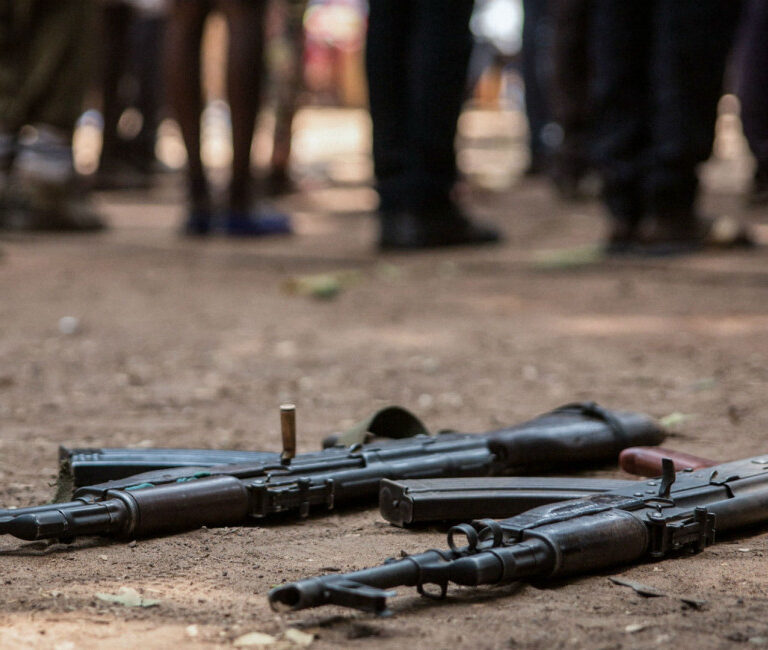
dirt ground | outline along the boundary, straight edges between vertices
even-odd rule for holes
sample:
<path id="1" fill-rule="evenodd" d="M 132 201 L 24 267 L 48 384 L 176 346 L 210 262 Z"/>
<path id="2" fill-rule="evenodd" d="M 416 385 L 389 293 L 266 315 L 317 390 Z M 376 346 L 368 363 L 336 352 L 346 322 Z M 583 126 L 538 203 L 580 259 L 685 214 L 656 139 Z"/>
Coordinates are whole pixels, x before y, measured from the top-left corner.
<path id="1" fill-rule="evenodd" d="M 174 231 L 181 215 L 179 179 L 170 177 L 148 196 L 128 193 L 98 196 L 113 229 L 86 237 L 6 237 L 0 245 L 0 504 L 19 507 L 51 498 L 58 444 L 278 449 L 280 401 L 297 403 L 301 450 L 316 449 L 322 438 L 389 402 L 412 408 L 431 427 L 481 431 L 521 421 L 571 400 L 594 399 L 610 407 L 640 410 L 659 417 L 681 413 L 669 445 L 712 458 L 730 459 L 766 452 L 768 353 L 768 254 L 765 250 L 648 261 L 594 261 L 588 253 L 603 227 L 599 204 L 559 204 L 542 181 L 526 181 L 495 193 L 475 186 L 468 200 L 475 213 L 501 226 L 508 242 L 492 249 L 382 256 L 373 252 L 372 191 L 344 166 L 352 157 L 364 165 L 364 148 L 308 166 L 307 191 L 279 202 L 296 215 L 298 235 L 292 239 L 254 242 L 180 240 Z M 0 647 L 63 650 L 95 648 L 231 647 L 240 636 L 255 631 L 279 637 L 290 627 L 315 635 L 312 648 L 545 648 L 746 647 L 768 645 L 767 536 L 754 529 L 693 556 L 558 582 L 478 590 L 451 588 L 447 602 L 426 601 L 404 587 L 392 602 L 394 617 L 384 619 L 331 607 L 278 617 L 264 596 L 273 585 L 336 569 L 351 570 L 379 563 L 389 556 L 445 546 L 443 530 L 408 531 L 386 526 L 374 509 L 356 509 L 288 524 L 200 531 L 128 544 L 85 538 L 66 548 L 1 540 Z M 742 214 L 741 195 L 749 171 L 743 157 L 729 155 L 707 165 L 705 207 L 712 213 Z M 515 157 L 483 144 L 493 133 L 474 132 L 464 144 L 478 183 L 497 184 L 493 170 L 514 169 Z M 298 275 L 354 270 L 353 280 L 335 299 L 323 301 L 286 291 L 286 282 Z M 96 599 L 98 592 L 115 593 L 124 585 L 161 602 L 153 608 L 129 608 Z M 616 574 L 666 591 L 668 597 L 646 598 L 608 580 Z M 744 213 L 764 235 L 767 212 Z M 60 332 L 61 317 L 78 318 L 75 334 Z M 699 609 L 683 603 L 679 594 L 707 601 Z M 348 118 L 338 115 L 341 141 Z M 597 475 L 621 476 L 609 467 Z"/>

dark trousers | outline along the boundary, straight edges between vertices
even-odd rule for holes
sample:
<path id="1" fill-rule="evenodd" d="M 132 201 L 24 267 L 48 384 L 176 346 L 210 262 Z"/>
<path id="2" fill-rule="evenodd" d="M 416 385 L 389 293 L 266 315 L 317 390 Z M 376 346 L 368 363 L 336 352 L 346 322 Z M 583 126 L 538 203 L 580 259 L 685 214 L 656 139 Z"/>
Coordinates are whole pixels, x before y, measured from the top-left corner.
<path id="1" fill-rule="evenodd" d="M 592 0 L 550 0 L 554 30 L 552 48 L 552 76 L 551 103 L 553 116 L 562 129 L 562 141 L 556 153 L 556 175 L 579 177 L 589 166 L 589 144 L 592 110 L 590 92 L 592 69 L 589 34 Z"/>
<path id="2" fill-rule="evenodd" d="M 768 0 L 748 0 L 743 20 L 742 43 L 738 92 L 741 102 L 741 115 L 744 132 L 750 147 L 758 162 L 758 170 L 768 176 Z"/>
<path id="3" fill-rule="evenodd" d="M 548 96 L 552 77 L 552 64 L 551 55 L 553 27 L 550 10 L 550 0 L 523 0 L 524 19 L 522 37 L 522 73 L 525 92 L 525 107 L 529 130 L 529 143 L 532 165 L 543 163 L 551 152 L 554 142 L 547 142 L 546 127 L 551 121 L 550 101 Z"/>
<path id="4" fill-rule="evenodd" d="M 595 157 L 604 177 L 605 201 L 612 215 L 618 219 L 637 220 L 647 213 L 663 217 L 692 211 L 698 183 L 695 166 L 709 157 L 713 142 L 717 104 L 721 90 L 726 57 L 731 45 L 740 3 L 735 0 L 595 0 L 592 37 L 594 48 L 594 99 L 596 103 L 596 128 Z"/>
<path id="5" fill-rule="evenodd" d="M 160 61 L 162 56 L 165 17 L 143 16 L 130 5 L 106 3 L 101 10 L 103 23 L 102 80 L 104 127 L 103 132 L 102 163 L 123 160 L 128 157 L 138 163 L 150 164 L 155 159 L 154 150 L 161 108 L 162 78 Z M 142 117 L 141 129 L 130 141 L 122 139 L 118 133 L 118 121 L 128 106 L 136 106 Z"/>
<path id="6" fill-rule="evenodd" d="M 464 95 L 471 40 L 468 25 L 473 6 L 473 0 L 371 0 L 366 58 L 373 132 L 373 155 L 381 211 L 405 209 L 423 210 L 447 201 L 457 176 L 454 143 L 457 123 Z"/>

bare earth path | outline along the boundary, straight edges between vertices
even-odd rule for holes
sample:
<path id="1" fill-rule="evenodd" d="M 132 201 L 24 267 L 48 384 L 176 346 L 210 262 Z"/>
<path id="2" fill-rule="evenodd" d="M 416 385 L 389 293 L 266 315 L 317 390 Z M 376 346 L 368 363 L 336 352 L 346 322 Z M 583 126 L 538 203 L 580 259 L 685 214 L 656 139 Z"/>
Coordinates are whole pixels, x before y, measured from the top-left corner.
<path id="1" fill-rule="evenodd" d="M 432 427 L 478 431 L 517 422 L 573 399 L 594 399 L 609 406 L 647 411 L 654 415 L 685 414 L 669 444 L 702 455 L 727 459 L 768 451 L 768 253 L 764 251 L 647 262 L 635 261 L 571 265 L 545 251 L 595 243 L 602 227 L 599 205 L 554 202 L 545 186 L 534 182 L 495 194 L 474 194 L 472 208 L 505 229 L 509 243 L 494 249 L 382 257 L 372 253 L 371 193 L 363 186 L 320 187 L 282 204 L 298 214 L 299 236 L 273 242 L 180 241 L 175 234 L 178 192 L 171 180 L 148 198 L 130 194 L 99 197 L 114 229 L 102 235 L 85 237 L 13 237 L 0 241 L 0 504 L 21 506 L 50 499 L 58 445 L 152 445 L 276 449 L 279 443 L 277 405 L 287 399 L 298 403 L 301 450 L 317 449 L 321 438 L 389 402 L 411 407 Z M 597 575 L 556 583 L 473 591 L 455 588 L 445 603 L 426 602 L 405 588 L 393 603 L 395 617 L 386 620 L 330 607 L 280 618 L 269 610 L 264 595 L 272 585 L 335 568 L 348 570 L 375 564 L 392 555 L 445 545 L 441 531 L 408 532 L 386 526 L 374 510 L 357 510 L 286 525 L 208 530 L 127 545 L 84 538 L 71 547 L 44 548 L 0 539 L 0 647 L 105 648 L 228 647 L 244 633 L 257 631 L 278 636 L 290 625 L 316 635 L 312 647 L 396 648 L 627 647 L 723 648 L 768 645 L 768 539 L 764 530 L 749 531 L 693 557 L 616 570 L 623 577 L 708 601 L 695 610 L 673 597 L 646 599 Z M 284 283 L 295 275 L 356 269 L 356 281 L 332 301 L 287 294 Z M 708 170 L 707 206 L 714 212 L 737 212 L 742 174 L 716 162 Z M 126 608 L 96 600 L 96 592 L 114 592 L 127 585 L 161 602 L 154 608 Z M 64 315 L 80 319 L 76 334 L 61 334 L 58 323 Z"/>

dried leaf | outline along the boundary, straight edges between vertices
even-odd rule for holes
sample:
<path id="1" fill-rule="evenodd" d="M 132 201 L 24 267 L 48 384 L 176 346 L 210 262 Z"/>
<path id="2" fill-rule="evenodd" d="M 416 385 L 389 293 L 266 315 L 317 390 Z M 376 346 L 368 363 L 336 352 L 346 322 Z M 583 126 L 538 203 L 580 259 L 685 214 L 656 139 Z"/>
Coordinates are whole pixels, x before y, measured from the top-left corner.
<path id="1" fill-rule="evenodd" d="M 256 632 L 252 632 L 243 635 L 234 640 L 233 645 L 236 647 L 260 647 L 269 646 L 275 644 L 277 641 L 276 637 L 264 633 Z"/>
<path id="2" fill-rule="evenodd" d="M 636 623 L 627 625 L 624 629 L 625 632 L 630 634 L 635 633 L 641 631 L 647 627 L 645 624 Z"/>
<path id="3" fill-rule="evenodd" d="M 650 586 L 634 581 L 622 578 L 614 577 L 609 577 L 609 580 L 615 584 L 628 587 L 632 589 L 640 595 L 647 597 L 666 597 L 675 598 L 692 607 L 698 609 L 706 604 L 706 600 L 691 596 L 685 595 L 666 593 L 654 587 Z"/>
<path id="4" fill-rule="evenodd" d="M 144 608 L 156 606 L 160 604 L 160 600 L 145 598 L 134 589 L 129 587 L 121 587 L 116 594 L 101 593 L 101 592 L 95 594 L 95 597 L 101 601 L 118 604 L 128 607 L 144 607 Z"/>
<path id="5" fill-rule="evenodd" d="M 614 577 L 609 577 L 609 580 L 615 584 L 628 587 L 632 589 L 640 595 L 647 597 L 662 597 L 667 596 L 667 594 L 653 587 L 634 581 L 626 579 Z"/>
<path id="6" fill-rule="evenodd" d="M 284 639 L 299 647 L 306 647 L 310 646 L 314 639 L 314 634 L 306 633 L 294 628 L 288 628 L 284 634 Z"/>

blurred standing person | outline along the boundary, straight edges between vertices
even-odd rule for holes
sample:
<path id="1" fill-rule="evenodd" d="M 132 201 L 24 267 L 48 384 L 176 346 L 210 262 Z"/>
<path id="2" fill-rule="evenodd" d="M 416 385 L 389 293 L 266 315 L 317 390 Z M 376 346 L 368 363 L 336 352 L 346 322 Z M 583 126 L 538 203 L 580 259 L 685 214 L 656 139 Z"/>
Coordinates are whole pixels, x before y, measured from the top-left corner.
<path id="1" fill-rule="evenodd" d="M 64 231 L 90 231 L 102 228 L 104 224 L 78 188 L 71 146 L 74 126 L 81 113 L 84 95 L 91 82 L 92 49 L 96 26 L 96 8 L 91 0 L 0 0 L 0 175 L 5 177 L 4 187 L 0 188 L 0 229 Z"/>
<path id="2" fill-rule="evenodd" d="M 552 120 L 549 92 L 552 76 L 552 44 L 553 28 L 551 10 L 551 0 L 523 0 L 522 59 L 522 72 L 525 95 L 525 110 L 528 122 L 528 139 L 530 155 L 530 162 L 524 174 L 535 177 L 548 171 L 553 150 L 558 143 L 553 141 Z"/>
<path id="3" fill-rule="evenodd" d="M 738 82 L 738 92 L 741 103 L 741 116 L 744 132 L 752 152 L 756 160 L 756 166 L 749 198 L 750 203 L 757 205 L 768 205 L 768 0 L 747 0 L 742 21 L 740 72 Z"/>
<path id="4" fill-rule="evenodd" d="M 733 0 L 650 0 L 638 1 L 594 0 L 593 42 L 595 47 L 594 69 L 596 141 L 595 151 L 604 182 L 604 200 L 612 220 L 606 248 L 610 253 L 671 254 L 689 252 L 708 246 L 729 246 L 749 243 L 747 235 L 739 225 L 700 217 L 695 204 L 698 187 L 697 166 L 711 155 L 718 101 L 721 93 L 726 59 L 737 22 L 740 3 Z"/>
<path id="5" fill-rule="evenodd" d="M 98 169 L 94 184 L 99 189 L 120 189 L 145 188 L 151 185 L 152 175 L 161 167 L 154 154 L 162 104 L 162 74 L 158 61 L 162 58 L 163 40 L 167 17 L 165 0 L 106 0 L 102 5 L 103 50 L 101 79 L 102 83 L 103 142 Z M 119 122 L 128 107 L 137 108 L 141 119 L 139 128 L 127 138 L 120 133 Z"/>
<path id="6" fill-rule="evenodd" d="M 206 17 L 216 8 L 226 19 L 229 39 L 227 62 L 227 92 L 231 115 L 233 151 L 232 172 L 221 226 L 224 233 L 231 236 L 253 237 L 290 233 L 290 223 L 286 216 L 260 206 L 255 209 L 250 166 L 253 135 L 260 102 L 263 71 L 265 13 L 268 0 L 173 0 L 167 38 L 167 84 L 169 100 L 181 129 L 188 156 L 189 210 L 182 230 L 185 235 L 200 236 L 210 234 L 214 225 L 214 208 L 201 157 L 200 146 L 200 121 L 203 105 L 201 86 L 201 43 Z"/>
<path id="7" fill-rule="evenodd" d="M 454 140 L 466 84 L 468 62 L 472 43 L 468 24 L 473 6 L 472 0 L 371 0 L 366 55 L 373 134 L 373 157 L 380 203 L 378 213 L 380 224 L 379 248 L 384 249 L 415 249 L 496 242 L 501 238 L 498 232 L 467 217 L 451 195 L 457 176 Z"/>
<path id="8" fill-rule="evenodd" d="M 589 155 L 592 104 L 590 93 L 592 70 L 590 51 L 591 42 L 589 37 L 592 0 L 550 0 L 552 8 L 553 33 L 552 54 L 552 79 L 551 100 L 553 117 L 562 129 L 561 143 L 553 155 L 551 176 L 561 198 L 573 200 L 581 196 L 581 182 L 592 166 Z"/>
<path id="9" fill-rule="evenodd" d="M 275 196 L 289 193 L 296 188 L 289 172 L 292 141 L 293 120 L 299 105 L 301 94 L 304 89 L 304 50 L 305 38 L 303 20 L 307 5 L 307 0 L 281 0 L 283 36 L 285 52 L 287 60 L 279 70 L 270 70 L 270 74 L 274 75 L 274 82 L 276 99 L 275 112 L 275 124 L 273 136 L 273 147 L 268 174 L 265 179 L 265 191 L 268 195 Z"/>

